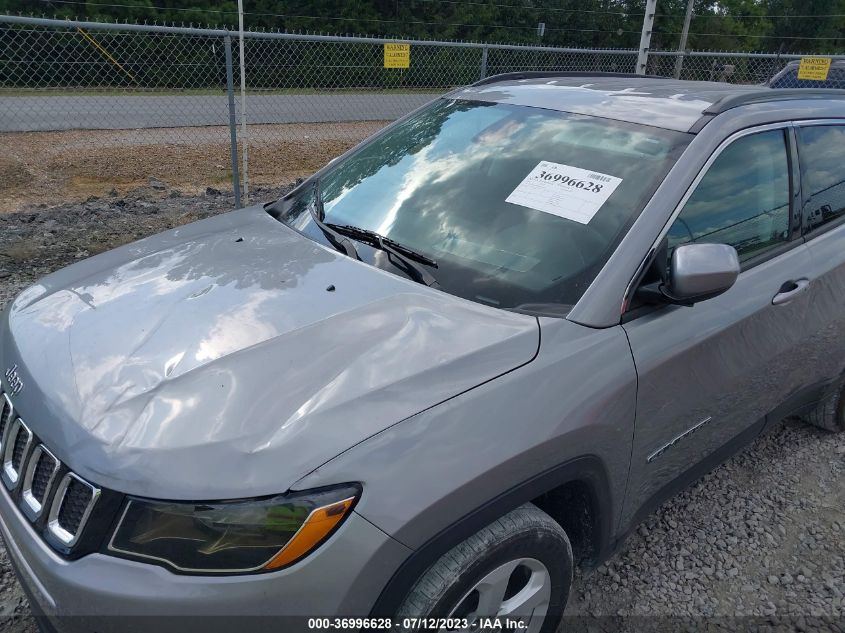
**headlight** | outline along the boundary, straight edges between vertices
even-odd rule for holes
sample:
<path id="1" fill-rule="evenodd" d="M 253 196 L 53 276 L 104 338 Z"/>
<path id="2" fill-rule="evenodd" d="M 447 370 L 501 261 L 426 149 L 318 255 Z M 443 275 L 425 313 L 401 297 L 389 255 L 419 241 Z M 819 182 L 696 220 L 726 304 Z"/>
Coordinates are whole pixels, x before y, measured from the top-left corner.
<path id="1" fill-rule="evenodd" d="M 111 553 L 129 557 L 157 561 L 183 572 L 202 573 L 239 573 L 277 570 L 302 558 L 324 541 L 349 513 L 360 493 L 360 486 L 349 485 L 327 489 L 242 501 L 202 503 L 165 502 L 130 498 L 108 547 Z"/>

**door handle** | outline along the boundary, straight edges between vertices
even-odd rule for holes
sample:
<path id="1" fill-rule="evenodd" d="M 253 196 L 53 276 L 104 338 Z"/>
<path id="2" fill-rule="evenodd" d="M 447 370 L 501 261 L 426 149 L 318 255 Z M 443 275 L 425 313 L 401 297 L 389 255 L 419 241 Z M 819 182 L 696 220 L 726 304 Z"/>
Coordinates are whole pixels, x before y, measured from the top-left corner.
<path id="1" fill-rule="evenodd" d="M 772 305 L 783 305 L 787 304 L 801 294 L 805 292 L 809 289 L 810 281 L 804 277 L 796 280 L 791 280 L 784 283 L 777 294 L 772 298 Z"/>

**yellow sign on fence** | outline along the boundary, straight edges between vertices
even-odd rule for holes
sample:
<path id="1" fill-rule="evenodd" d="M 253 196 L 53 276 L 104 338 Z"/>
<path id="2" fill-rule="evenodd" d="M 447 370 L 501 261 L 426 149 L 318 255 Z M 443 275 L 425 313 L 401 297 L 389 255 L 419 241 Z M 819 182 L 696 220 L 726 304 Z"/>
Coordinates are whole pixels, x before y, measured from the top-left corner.
<path id="1" fill-rule="evenodd" d="M 802 57 L 800 63 L 797 78 L 800 80 L 812 80 L 823 81 L 827 79 L 831 63 L 831 57 Z"/>
<path id="2" fill-rule="evenodd" d="M 392 43 L 384 43 L 384 68 L 409 68 L 410 64 L 410 44 Z"/>

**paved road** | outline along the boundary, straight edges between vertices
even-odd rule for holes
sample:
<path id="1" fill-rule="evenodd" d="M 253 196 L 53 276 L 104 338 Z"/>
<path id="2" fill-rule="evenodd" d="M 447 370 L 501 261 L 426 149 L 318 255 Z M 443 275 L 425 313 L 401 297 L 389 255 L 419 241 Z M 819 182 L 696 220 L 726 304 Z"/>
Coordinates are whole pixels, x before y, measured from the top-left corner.
<path id="1" fill-rule="evenodd" d="M 123 129 L 223 125 L 228 125 L 227 97 L 223 96 L 36 96 L 0 97 L 0 131 L 43 131 L 77 129 Z M 392 120 L 438 96 L 434 94 L 344 94 L 334 95 L 264 95 L 247 97 L 247 114 L 249 123 L 293 123 Z"/>

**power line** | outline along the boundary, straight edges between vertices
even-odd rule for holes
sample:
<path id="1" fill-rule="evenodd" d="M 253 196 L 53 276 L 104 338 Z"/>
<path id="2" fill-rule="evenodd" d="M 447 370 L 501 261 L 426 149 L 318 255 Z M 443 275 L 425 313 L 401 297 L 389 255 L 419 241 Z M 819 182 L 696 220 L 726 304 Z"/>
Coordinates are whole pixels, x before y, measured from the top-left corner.
<path id="1" fill-rule="evenodd" d="M 845 37 L 821 37 L 799 36 L 766 35 L 731 33 L 722 32 L 720 33 L 712 33 L 690 32 L 690 36 L 694 35 L 708 37 L 727 37 L 732 38 L 736 37 L 755 38 L 783 39 L 794 40 L 843 40 Z M 661 31 L 657 34 L 664 35 L 681 35 L 677 32 L 673 32 Z"/>
<path id="2" fill-rule="evenodd" d="M 299 14 L 288 14 L 245 12 L 243 14 L 258 17 L 270 17 L 286 19 L 299 19 L 323 21 L 328 20 L 344 22 L 366 22 L 371 23 L 478 28 L 534 31 L 536 26 L 522 26 L 470 23 L 450 23 L 439 21 L 412 21 L 397 19 L 369 18 L 360 17 L 356 18 L 333 16 L 315 16 Z M 82 5 L 87 7 L 120 8 L 142 10 L 175 11 L 209 13 L 223 15 L 237 15 L 236 11 L 230 10 L 143 5 L 124 3 L 106 3 L 86 2 L 82 0 L 37 0 L 46 4 L 61 4 Z M 843 37 L 812 37 L 754 34 L 689 32 L 690 36 L 781 39 L 785 40 L 836 41 Z M 547 27 L 546 31 L 553 32 L 580 33 L 637 34 L 640 31 L 621 29 L 603 29 Z M 702 15 L 692 17 L 825 17 L 818 16 L 721 16 L 714 14 L 710 16 Z M 461 4 L 484 5 L 480 2 L 460 2 L 456 0 L 415 0 L 430 2 L 434 1 Z M 660 35 L 681 35 L 681 32 L 660 31 Z M 518 5 L 485 5 L 500 7 L 529 8 Z M 586 13 L 596 13 L 622 15 L 616 12 L 584 11 Z M 845 14 L 831 14 L 827 17 L 845 17 Z M 662 13 L 660 17 L 677 17 Z"/>
<path id="3" fill-rule="evenodd" d="M 523 5 L 509 4 L 494 4 L 468 0 L 464 1 L 460 0 L 410 0 L 413 2 L 422 2 L 447 4 L 451 4 L 461 6 L 481 6 L 493 8 L 509 8 L 522 9 L 527 11 L 548 12 L 585 13 L 614 15 L 630 17 L 642 17 L 644 13 L 630 13 L 620 10 L 616 11 L 577 9 L 572 9 L 548 7 L 532 7 Z"/>
<path id="4" fill-rule="evenodd" d="M 472 6 L 482 6 L 494 8 L 511 8 L 522 9 L 527 11 L 544 12 L 582 13 L 616 15 L 628 17 L 642 17 L 645 13 L 631 13 L 621 10 L 614 11 L 582 9 L 573 9 L 549 7 L 536 7 L 514 4 L 493 4 L 485 2 L 469 0 L 409 0 L 413 2 L 439 3 Z M 845 14 L 791 15 L 784 14 L 780 15 L 727 14 L 709 13 L 694 14 L 692 19 L 711 17 L 727 17 L 739 19 L 770 18 L 798 18 L 805 19 L 845 17 Z M 655 17 L 681 17 L 673 14 L 656 14 Z"/>
<path id="5" fill-rule="evenodd" d="M 244 14 L 259 17 L 272 17 L 292 19 L 326 20 L 354 22 L 399 23 L 408 24 L 477 27 L 487 27 L 490 25 L 478 24 L 448 23 L 437 21 L 414 21 L 359 17 L 355 18 L 332 16 L 314 16 L 295 14 L 285 14 L 250 12 L 244 12 Z M 123 8 L 143 10 L 177 11 L 237 15 L 237 11 L 229 10 L 194 8 L 170 7 L 151 5 L 141 5 L 121 3 L 102 3 L 86 2 L 82 0 L 37 0 L 46 4 L 58 3 L 63 4 L 83 5 L 87 7 L 116 8 Z M 502 25 L 493 28 L 535 30 L 536 26 L 516 26 Z"/>
<path id="6" fill-rule="evenodd" d="M 693 14 L 693 19 L 714 18 L 751 19 L 787 18 L 792 19 L 808 19 L 831 18 L 838 18 L 845 17 L 845 14 L 827 14 L 811 15 L 807 14 L 801 15 L 776 15 L 730 14 L 726 13 L 722 14 L 714 13 Z M 670 17 L 675 18 L 681 17 L 679 15 L 667 14 L 656 14 L 655 17 L 668 18 Z"/>
<path id="7" fill-rule="evenodd" d="M 412 21 L 396 19 L 364 18 L 357 18 L 326 16 L 315 16 L 295 14 L 287 14 L 244 12 L 244 15 L 259 17 L 272 17 L 288 19 L 328 20 L 350 22 L 368 22 L 430 26 L 432 25 L 443 26 L 534 31 L 536 26 L 523 26 L 459 23 L 447 23 L 439 21 Z M 236 15 L 237 11 L 213 9 L 189 8 L 174 8 L 151 5 L 140 5 L 121 3 L 94 3 L 81 0 L 37 0 L 46 4 L 58 3 L 63 4 L 83 5 L 87 7 L 124 8 L 144 10 L 179 11 L 189 11 Z M 559 28 L 547 28 L 546 31 L 569 32 L 609 33 L 615 34 L 624 33 L 637 33 L 639 32 L 619 29 L 571 29 Z"/>
<path id="8" fill-rule="evenodd" d="M 598 14 L 625 17 L 642 17 L 644 13 L 629 13 L 622 11 L 617 11 L 532 7 L 508 4 L 491 4 L 468 0 L 411 0 L 415 2 L 433 2 L 460 5 L 487 6 L 493 8 L 515 8 L 534 11 Z M 151 5 L 141 5 L 121 3 L 108 3 L 86 2 L 82 0 L 36 0 L 48 4 L 54 3 L 83 5 L 95 7 L 114 8 L 147 9 L 167 11 L 194 12 L 237 15 L 237 11 L 195 7 L 170 7 Z M 355 18 L 248 12 L 243 12 L 247 15 L 267 17 L 297 18 L 321 20 L 360 21 L 417 24 L 441 24 L 445 26 L 492 26 L 488 25 L 416 21 L 380 19 L 376 18 Z M 755 19 L 786 18 L 805 19 L 832 18 L 845 18 L 845 14 L 793 15 L 767 15 L 706 13 L 692 15 L 693 19 L 714 18 Z M 681 16 L 672 14 L 655 14 L 659 18 L 677 18 Z M 535 26 L 519 27 L 497 26 L 497 28 L 535 29 Z M 546 28 L 551 31 L 558 30 L 568 31 L 577 29 L 564 29 Z M 600 32 L 616 32 L 615 30 L 599 31 Z M 639 31 L 625 31 L 632 33 Z"/>
<path id="9" fill-rule="evenodd" d="M 151 5 L 143 5 L 112 3 L 102 3 L 86 2 L 82 0 L 37 0 L 46 4 L 55 4 L 53 3 L 82 5 L 94 7 L 116 8 L 144 9 L 170 11 L 181 11 L 185 12 L 192 11 L 197 11 L 206 13 L 229 14 L 237 14 L 237 11 L 229 11 L 212 9 L 198 8 L 167 7 Z"/>

